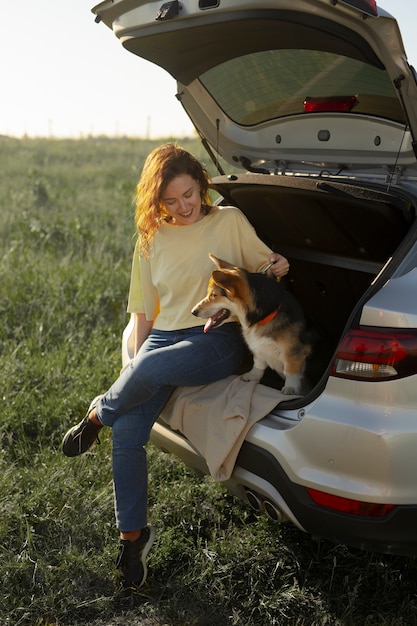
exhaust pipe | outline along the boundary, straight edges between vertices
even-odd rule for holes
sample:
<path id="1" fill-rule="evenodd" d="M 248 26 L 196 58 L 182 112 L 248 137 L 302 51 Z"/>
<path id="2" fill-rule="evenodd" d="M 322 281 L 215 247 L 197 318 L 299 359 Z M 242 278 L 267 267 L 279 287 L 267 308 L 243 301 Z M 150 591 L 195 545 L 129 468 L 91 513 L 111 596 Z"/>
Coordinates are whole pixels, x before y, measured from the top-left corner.
<path id="1" fill-rule="evenodd" d="M 262 504 L 265 514 L 272 520 L 279 523 L 284 521 L 285 517 L 279 508 L 275 504 L 268 500 L 264 500 Z"/>
<path id="2" fill-rule="evenodd" d="M 287 520 L 286 516 L 279 508 L 279 507 L 269 500 L 266 499 L 250 489 L 245 489 L 246 495 L 247 500 L 251 508 L 258 513 L 265 513 L 272 521 L 280 523 Z"/>
<path id="3" fill-rule="evenodd" d="M 261 497 L 253 491 L 252 490 L 246 489 L 246 497 L 249 504 L 251 508 L 255 511 L 259 513 L 263 512 L 263 505 Z"/>

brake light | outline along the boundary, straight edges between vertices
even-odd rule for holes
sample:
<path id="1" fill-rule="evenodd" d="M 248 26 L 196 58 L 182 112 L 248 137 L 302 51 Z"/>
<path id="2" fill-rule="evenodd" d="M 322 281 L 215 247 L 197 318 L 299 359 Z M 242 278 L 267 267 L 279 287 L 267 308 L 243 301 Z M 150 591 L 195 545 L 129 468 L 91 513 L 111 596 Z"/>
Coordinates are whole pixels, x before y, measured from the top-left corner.
<path id="1" fill-rule="evenodd" d="M 343 4 L 356 8 L 368 15 L 376 17 L 378 16 L 378 10 L 376 0 L 338 0 Z"/>
<path id="2" fill-rule="evenodd" d="M 328 97 L 306 97 L 304 104 L 304 112 L 308 113 L 315 112 L 350 112 L 358 102 L 356 96 L 330 96 Z"/>
<path id="3" fill-rule="evenodd" d="M 390 504 L 363 502 L 363 501 L 350 499 L 334 495 L 310 488 L 306 488 L 309 495 L 314 502 L 319 505 L 336 511 L 362 517 L 385 517 L 394 507 L 394 505 Z"/>
<path id="4" fill-rule="evenodd" d="M 377 381 L 397 379 L 417 374 L 417 329 L 411 330 L 385 329 L 370 327 L 360 327 L 349 330 L 337 348 L 336 355 L 331 367 L 331 375 L 339 377 L 357 380 Z"/>

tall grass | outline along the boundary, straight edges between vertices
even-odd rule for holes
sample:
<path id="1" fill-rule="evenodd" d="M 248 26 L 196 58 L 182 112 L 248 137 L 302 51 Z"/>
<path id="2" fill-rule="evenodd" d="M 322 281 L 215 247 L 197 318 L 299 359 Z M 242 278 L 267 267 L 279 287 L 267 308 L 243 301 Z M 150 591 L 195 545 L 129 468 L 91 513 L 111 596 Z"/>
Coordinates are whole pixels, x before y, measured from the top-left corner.
<path id="1" fill-rule="evenodd" d="M 279 526 L 257 516 L 213 481 L 195 476 L 177 460 L 149 446 L 150 484 L 150 519 L 157 529 L 157 542 L 149 557 L 150 575 L 142 594 L 130 599 L 115 593 L 114 568 L 118 532 L 114 529 L 110 433 L 104 434 L 102 444 L 86 456 L 67 460 L 59 450 L 64 431 L 83 415 L 90 398 L 110 384 L 120 369 L 120 335 L 127 320 L 125 310 L 133 242 L 132 195 L 144 158 L 156 142 L 129 140 L 16 140 L 0 137 L 0 331 L 1 437 L 0 460 L 0 624 L 9 625 L 59 626 L 80 624 L 103 625 L 188 626 L 311 625 L 409 625 L 417 623 L 416 563 L 413 558 L 368 554 L 307 536 L 291 526 Z M 196 140 L 182 142 L 198 156 L 204 155 Z"/>

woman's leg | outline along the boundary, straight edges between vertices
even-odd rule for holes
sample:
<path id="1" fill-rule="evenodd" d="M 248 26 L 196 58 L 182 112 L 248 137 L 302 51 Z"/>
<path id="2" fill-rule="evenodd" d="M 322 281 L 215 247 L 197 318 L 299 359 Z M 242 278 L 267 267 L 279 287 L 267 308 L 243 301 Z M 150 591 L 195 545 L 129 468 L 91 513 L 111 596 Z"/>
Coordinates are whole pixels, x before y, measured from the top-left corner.
<path id="1" fill-rule="evenodd" d="M 129 411 L 125 412 L 113 421 L 113 471 L 116 523 L 121 535 L 116 566 L 124 587 L 141 586 L 147 578 L 146 558 L 154 539 L 155 530 L 146 524 L 147 512 L 147 467 L 145 446 L 149 438 L 150 431 L 159 414 L 177 385 L 184 384 L 202 384 L 212 382 L 233 373 L 241 362 L 241 342 L 234 332 L 227 330 L 225 342 L 218 334 L 215 341 L 201 342 L 201 333 L 182 333 L 173 346 L 175 350 L 168 348 L 155 349 L 150 354 L 158 357 L 150 363 L 146 358 L 149 370 L 144 372 L 144 378 L 158 389 L 150 398 Z M 165 380 L 172 380 L 174 384 L 158 386 Z"/>
<path id="2" fill-rule="evenodd" d="M 147 467 L 145 446 L 148 441 L 151 428 L 176 386 L 207 384 L 225 377 L 236 371 L 241 362 L 242 352 L 242 340 L 236 324 L 229 324 L 207 337 L 200 328 L 172 333 L 153 332 L 145 343 L 133 364 L 125 371 L 97 405 L 97 414 L 102 424 L 113 426 L 113 471 L 116 523 L 122 535 L 116 565 L 121 576 L 122 584 L 126 587 L 143 585 L 147 575 L 146 558 L 154 538 L 154 529 L 146 525 L 147 511 Z M 81 423 L 69 431 L 64 440 L 72 433 L 71 437 L 81 439 L 85 428 L 92 423 L 87 415 Z M 76 454 L 81 453 L 77 447 Z"/>
<path id="3" fill-rule="evenodd" d="M 172 384 L 164 384 L 146 401 L 125 411 L 113 420 L 113 472 L 115 496 L 115 509 L 117 526 L 121 532 L 131 532 L 144 527 L 146 523 L 147 493 L 147 470 L 145 446 L 148 441 L 151 428 L 176 387 L 190 379 L 190 385 L 208 384 L 232 374 L 240 364 L 242 344 L 237 329 L 227 329 L 226 337 L 217 336 L 215 341 L 201 341 L 202 331 L 189 333 L 187 339 L 181 337 L 176 344 L 165 348 L 156 349 L 146 354 L 158 356 L 150 365 L 156 368 L 152 377 L 148 372 L 146 379 L 156 380 L 156 388 L 161 380 L 169 380 Z M 117 391 L 117 401 L 120 407 L 123 401 Z M 105 406 L 111 403 L 112 393 Z"/>
<path id="4" fill-rule="evenodd" d="M 137 407 L 147 402 L 164 387 L 192 386 L 206 384 L 222 379 L 235 372 L 241 363 L 242 355 L 242 341 L 237 324 L 227 324 L 204 335 L 201 327 L 172 332 L 153 331 L 133 362 L 125 369 L 117 380 L 99 402 L 96 409 L 97 416 L 102 424 L 112 427 L 120 416 L 130 412 Z"/>
<path id="5" fill-rule="evenodd" d="M 136 531 L 145 527 L 147 520 L 147 498 L 148 494 L 147 463 L 145 446 L 148 442 L 151 429 L 156 419 L 174 391 L 174 387 L 164 387 L 153 398 L 142 405 L 123 415 L 114 423 L 112 437 L 112 454 L 116 526 L 123 533 Z"/>

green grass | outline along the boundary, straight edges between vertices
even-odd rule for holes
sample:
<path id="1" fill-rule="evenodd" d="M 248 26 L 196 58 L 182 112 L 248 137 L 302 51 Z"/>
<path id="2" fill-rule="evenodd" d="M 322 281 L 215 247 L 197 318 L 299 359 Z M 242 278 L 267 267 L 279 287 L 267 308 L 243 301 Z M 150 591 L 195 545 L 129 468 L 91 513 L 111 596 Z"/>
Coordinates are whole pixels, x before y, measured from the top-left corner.
<path id="1" fill-rule="evenodd" d="M 127 320 L 125 309 L 134 239 L 132 195 L 144 158 L 156 142 L 123 139 L 39 140 L 0 138 L 0 348 L 1 415 L 0 420 L 0 624 L 41 626 L 102 625 L 184 626 L 321 625 L 417 625 L 417 569 L 415 559 L 366 553 L 312 538 L 290 525 L 279 525 L 257 516 L 210 479 L 195 476 L 177 460 L 149 446 L 150 485 L 149 518 L 157 529 L 157 542 L 149 557 L 150 576 L 141 596 L 128 599 L 115 594 L 114 563 L 117 547 L 117 532 L 114 528 L 110 433 L 104 433 L 102 444 L 86 456 L 68 460 L 60 453 L 60 441 L 66 429 L 82 416 L 91 397 L 108 387 L 120 369 L 120 337 Z M 204 154 L 196 139 L 182 142 L 200 157 Z"/>

